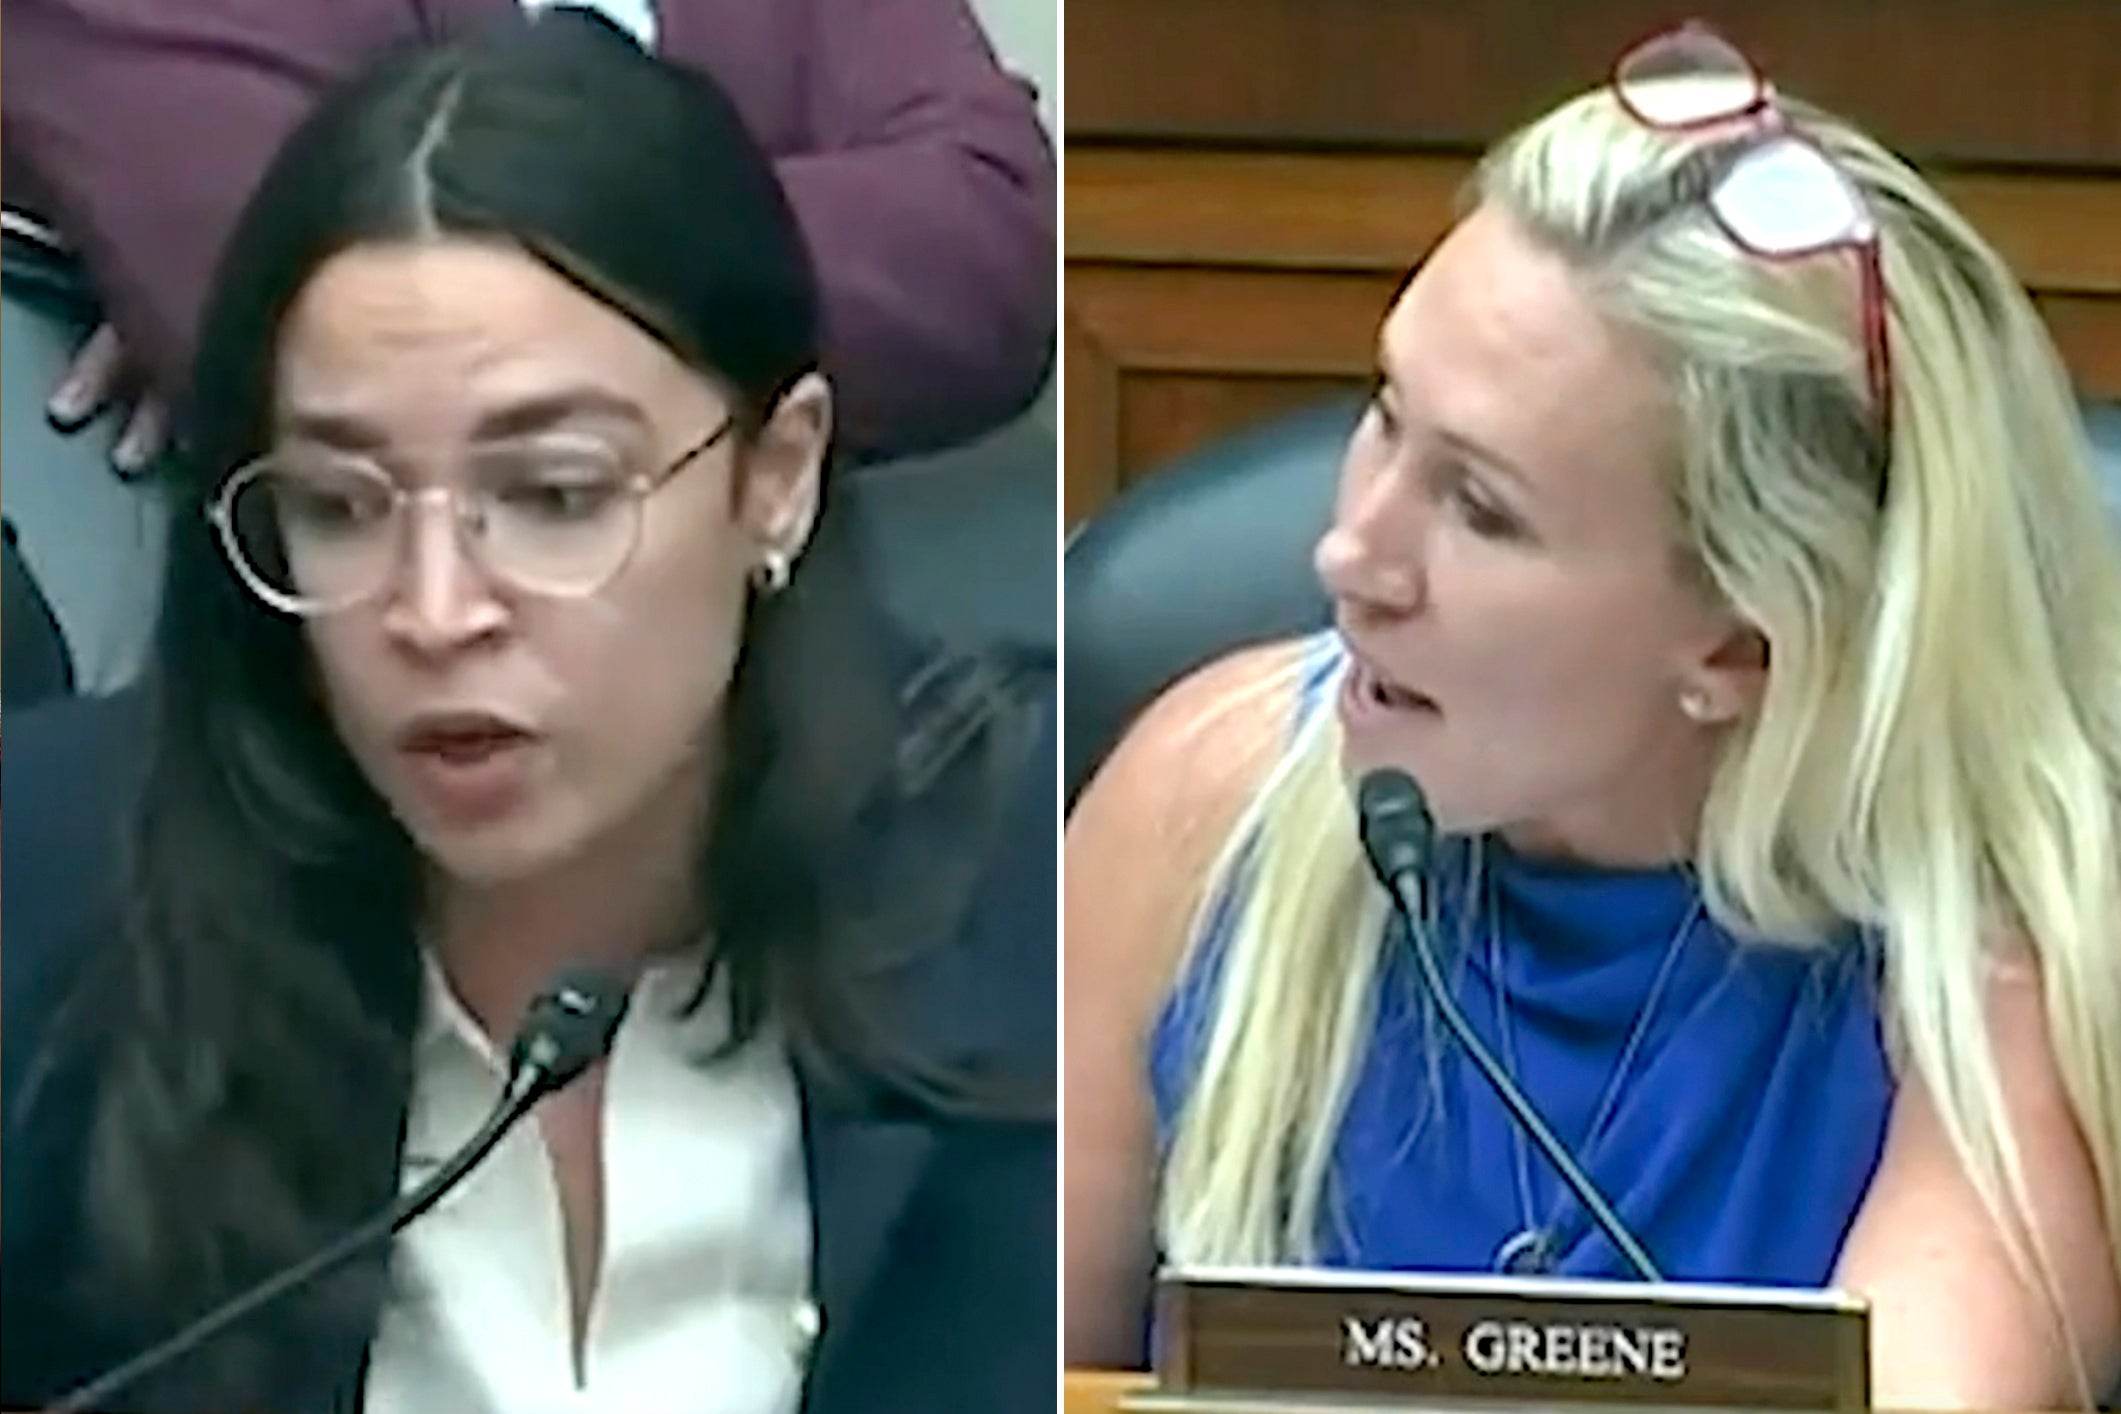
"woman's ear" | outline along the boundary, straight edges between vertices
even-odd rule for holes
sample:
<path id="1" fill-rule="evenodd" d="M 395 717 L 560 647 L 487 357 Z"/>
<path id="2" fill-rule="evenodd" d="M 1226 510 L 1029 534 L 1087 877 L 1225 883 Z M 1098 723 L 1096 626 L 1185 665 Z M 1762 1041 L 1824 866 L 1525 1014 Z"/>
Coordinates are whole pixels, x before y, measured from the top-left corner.
<path id="1" fill-rule="evenodd" d="M 831 442 L 833 415 L 831 386 L 821 374 L 812 372 L 797 380 L 770 410 L 748 453 L 740 503 L 740 516 L 762 552 L 776 552 L 791 561 L 799 557 L 809 539 L 817 517 L 824 466 Z"/>
<path id="2" fill-rule="evenodd" d="M 1749 624 L 1737 623 L 1685 672 L 1678 693 L 1679 708 L 1691 720 L 1707 725 L 1724 725 L 1752 715 L 1764 694 L 1769 662 L 1769 647 L 1763 633 Z"/>

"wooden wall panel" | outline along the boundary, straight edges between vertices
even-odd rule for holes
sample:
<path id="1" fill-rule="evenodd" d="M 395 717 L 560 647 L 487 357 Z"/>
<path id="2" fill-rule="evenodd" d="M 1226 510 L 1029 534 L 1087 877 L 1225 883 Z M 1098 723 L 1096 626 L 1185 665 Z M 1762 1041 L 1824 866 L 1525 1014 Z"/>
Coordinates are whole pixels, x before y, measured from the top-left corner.
<path id="1" fill-rule="evenodd" d="M 1070 311 L 1106 350 L 1124 375 L 1139 370 L 1267 375 L 1348 376 L 1366 372 L 1378 320 L 1400 281 L 1393 272 L 1114 265 L 1086 262 L 1068 271 Z"/>
<path id="2" fill-rule="evenodd" d="M 2024 278 L 2081 387 L 2121 398 L 2121 0 L 1691 0 L 1676 9 L 1666 0 L 1067 0 L 1068 515 L 1076 521 L 1137 474 L 1304 393 L 1364 377 L 1376 324 L 1398 282 L 1448 224 L 1475 152 L 1565 96 L 1600 82 L 1625 41 L 1687 11 L 1710 19 L 1747 49 L 1783 89 L 1844 112 L 1919 162 Z"/>
<path id="3" fill-rule="evenodd" d="M 1069 525 L 1078 523 L 1139 474 L 1220 435 L 1369 377 L 1377 319 L 1397 286 L 1398 276 L 1385 272 L 1147 266 L 1085 262 L 1068 269 L 1064 390 L 1067 413 L 1064 506 Z"/>
<path id="4" fill-rule="evenodd" d="M 1066 179 L 1068 259 L 1131 263 L 1404 271 L 1448 224 L 1473 165 L 1469 156 L 1451 154 L 1313 153 L 1091 148 L 1070 149 Z M 1932 174 L 1935 184 L 2034 288 L 2121 295 L 2121 170 L 2111 175 L 1942 171 Z"/>
<path id="5" fill-rule="evenodd" d="M 1867 127 L 1912 156 L 1960 163 L 2094 167 L 2121 165 L 2121 4 L 2114 0 L 1690 0 L 1678 7 L 1665 0 L 1068 0 L 1065 10 L 1069 139 L 1115 138 L 1133 141 L 1477 147 L 1568 95 L 1598 83 L 1626 40 L 1689 12 L 1710 19 L 1744 46 L 1785 90 L 1860 117 Z"/>
<path id="6" fill-rule="evenodd" d="M 2035 292 L 2035 301 L 2077 385 L 2089 394 L 2110 400 L 2121 399 L 2121 296 L 2096 296 Z"/>
<path id="7" fill-rule="evenodd" d="M 1116 493 L 1120 484 L 1118 367 L 1097 332 L 1080 320 L 1071 304 L 1062 311 L 1061 327 L 1063 379 L 1063 513 L 1069 526 L 1087 517 Z"/>
<path id="8" fill-rule="evenodd" d="M 1447 226 L 1471 159 L 1455 155 L 1130 150 L 1071 148 L 1067 170 L 1067 516 L 1075 524 L 1141 473 L 1220 435 L 1319 393 L 1366 378 L 1378 322 L 1410 265 Z M 1987 235 L 2027 282 L 2078 384 L 2102 396 L 2121 397 L 2121 181 L 2085 174 L 1942 173 L 1938 184 Z"/>
<path id="9" fill-rule="evenodd" d="M 1117 446 L 1120 467 L 1153 468 L 1232 430 L 1319 402 L 1339 391 L 1364 385 L 1361 377 L 1226 375 L 1179 374 L 1154 372 L 1129 377 L 1122 387 Z"/>

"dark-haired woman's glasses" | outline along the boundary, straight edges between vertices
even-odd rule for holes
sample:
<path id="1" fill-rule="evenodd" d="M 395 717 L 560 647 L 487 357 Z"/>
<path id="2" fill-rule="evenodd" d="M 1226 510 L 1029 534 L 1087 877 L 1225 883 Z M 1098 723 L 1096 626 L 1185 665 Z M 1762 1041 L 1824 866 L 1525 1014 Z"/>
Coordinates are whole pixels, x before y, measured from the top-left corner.
<path id="1" fill-rule="evenodd" d="M 1856 254 L 1862 285 L 1862 324 L 1868 385 L 1882 448 L 1890 448 L 1893 415 L 1892 378 L 1887 332 L 1887 301 L 1877 225 L 1858 186 L 1818 144 L 1792 130 L 1767 79 L 1738 48 L 1706 24 L 1693 20 L 1633 45 L 1616 63 L 1611 86 L 1621 106 L 1644 126 L 1663 131 L 1695 131 L 1753 119 L 1767 131 L 1764 139 L 1746 148 L 1715 178 L 1705 201 L 1720 229 L 1740 248 L 1757 257 L 1773 260 L 1797 259 L 1845 249 Z"/>
<path id="2" fill-rule="evenodd" d="M 523 591 L 550 597 L 581 598 L 602 590 L 622 571 L 638 547 L 646 499 L 731 433 L 734 421 L 726 418 L 715 431 L 655 473 L 630 473 L 618 453 L 600 441 L 548 441 L 480 452 L 470 460 L 464 485 L 409 489 L 373 465 L 330 454 L 272 453 L 244 466 L 226 480 L 208 506 L 208 516 L 237 575 L 263 601 L 282 612 L 308 617 L 344 611 L 373 601 L 394 585 L 421 511 L 445 513 L 452 532 L 486 573 Z"/>

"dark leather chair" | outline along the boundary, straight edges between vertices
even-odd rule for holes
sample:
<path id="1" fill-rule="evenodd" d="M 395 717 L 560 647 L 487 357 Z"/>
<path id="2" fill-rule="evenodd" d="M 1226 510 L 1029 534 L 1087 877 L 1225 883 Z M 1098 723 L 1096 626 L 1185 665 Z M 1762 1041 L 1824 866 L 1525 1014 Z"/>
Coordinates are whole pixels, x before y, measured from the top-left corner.
<path id="1" fill-rule="evenodd" d="M 8 713 L 73 691 L 73 673 L 71 659 L 58 624 L 44 594 L 17 551 L 12 523 L 0 523 L 0 621 L 0 699 Z"/>
<path id="2" fill-rule="evenodd" d="M 954 647 L 974 651 L 1000 642 L 1026 646 L 1047 654 L 1055 651 L 1056 589 L 1053 562 L 1058 503 L 1053 408 L 1050 397 L 979 440 L 939 453 L 864 466 L 840 478 L 839 488 L 868 544 L 871 568 L 886 601 L 906 625 Z"/>
<path id="3" fill-rule="evenodd" d="M 163 512 L 146 490 L 122 483 L 107 460 L 123 419 L 110 410 L 74 432 L 61 432 L 46 419 L 45 398 L 96 319 L 95 304 L 77 264 L 55 247 L 24 234 L 13 213 L 0 243 L 0 324 L 4 324 L 5 359 L 0 361 L 0 443 L 7 472 L 0 506 L 15 534 L 5 592 L 6 630 L 48 623 L 57 629 L 75 688 L 90 695 L 117 689 L 134 679 L 144 658 L 159 590 Z M 10 636 L 6 643 L 5 693 L 8 705 L 18 705 L 33 674 L 18 681 L 14 673 L 25 653 Z"/>
<path id="4" fill-rule="evenodd" d="M 1328 522 L 1341 453 L 1361 404 L 1351 396 L 1311 407 L 1217 442 L 1143 478 L 1078 532 L 1065 555 L 1066 783 L 1070 805 L 1131 721 L 1166 685 L 1232 649 L 1320 628 L 1327 622 L 1327 606 L 1310 570 L 1310 549 Z M 2121 403 L 2087 407 L 2095 460 L 2110 509 L 2121 523 Z"/>
<path id="5" fill-rule="evenodd" d="M 1328 608 L 1310 568 L 1310 549 L 1329 521 L 1341 452 L 1361 408 L 1353 395 L 1309 407 L 1216 443 L 1144 478 L 1078 531 L 1064 554 L 1065 778 L 1070 804 L 1133 717 L 1165 687 L 1193 669 L 1236 647 L 1309 632 L 1326 625 Z"/>

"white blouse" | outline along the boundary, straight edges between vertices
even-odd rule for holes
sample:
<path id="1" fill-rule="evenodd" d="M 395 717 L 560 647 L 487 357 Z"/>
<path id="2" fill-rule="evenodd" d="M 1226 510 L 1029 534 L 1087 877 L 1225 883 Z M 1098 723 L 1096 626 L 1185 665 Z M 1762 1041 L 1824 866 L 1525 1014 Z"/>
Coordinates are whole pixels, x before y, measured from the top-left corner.
<path id="1" fill-rule="evenodd" d="M 811 1234 L 798 1095 L 782 1044 L 769 1035 L 712 1066 L 699 1063 L 727 1028 L 720 989 L 688 1019 L 677 1014 L 698 976 L 695 960 L 659 964 L 644 974 L 616 1040 L 604 1082 L 604 1263 L 585 1328 L 581 1383 L 576 1378 L 566 1252 L 558 1188 L 541 1130 L 527 1117 L 462 1185 L 400 1235 L 394 1250 L 393 1285 L 371 1353 L 364 1414 L 619 1414 L 785 1414 L 796 1409 L 820 1316 L 810 1298 Z M 400 1188 L 416 1185 L 475 1131 L 497 1096 L 506 1063 L 454 996 L 431 957 Z"/>

